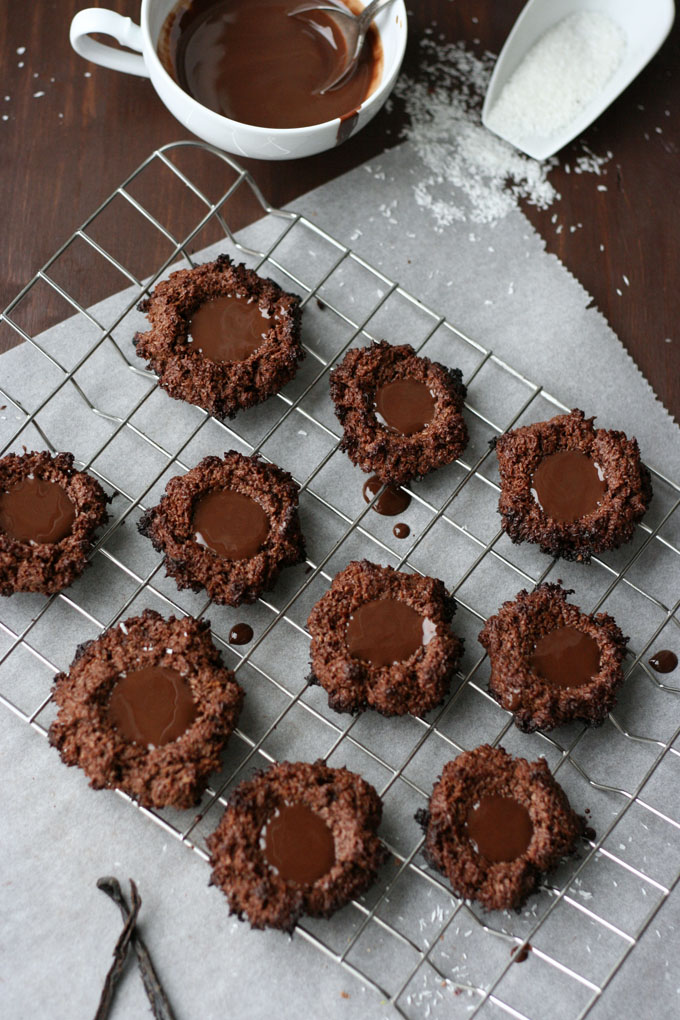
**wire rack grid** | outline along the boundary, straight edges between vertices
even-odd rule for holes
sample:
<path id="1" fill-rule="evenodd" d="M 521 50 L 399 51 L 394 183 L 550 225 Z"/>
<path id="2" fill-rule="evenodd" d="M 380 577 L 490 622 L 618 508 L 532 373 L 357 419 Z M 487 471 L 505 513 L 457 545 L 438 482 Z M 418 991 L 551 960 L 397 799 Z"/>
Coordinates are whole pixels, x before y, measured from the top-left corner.
<path id="1" fill-rule="evenodd" d="M 100 602 L 91 583 L 48 598 L 16 595 L 0 620 L 0 701 L 45 737 L 53 713 L 50 678 L 71 660 L 49 652 L 64 612 L 93 636 L 147 605 L 181 614 L 210 615 L 214 638 L 263 717 L 252 711 L 233 736 L 222 769 L 193 817 L 131 805 L 206 860 L 204 836 L 213 829 L 236 781 L 276 758 L 314 756 L 355 767 L 375 783 L 385 803 L 384 832 L 393 858 L 373 890 L 327 922 L 305 920 L 295 931 L 389 1002 L 405 1017 L 447 1016 L 584 1017 L 597 1001 L 680 879 L 678 855 L 655 874 L 658 849 L 678 842 L 680 806 L 668 797 L 669 777 L 679 764 L 676 688 L 650 671 L 645 658 L 660 638 L 677 644 L 680 621 L 672 584 L 658 582 L 659 563 L 677 582 L 680 486 L 654 469 L 655 504 L 629 549 L 576 568 L 510 545 L 494 521 L 498 487 L 489 440 L 514 426 L 567 408 L 306 217 L 270 207 L 247 172 L 225 155 L 198 143 L 178 143 L 154 152 L 61 247 L 2 314 L 1 322 L 20 335 L 45 368 L 50 385 L 30 401 L 10 389 L 0 373 L 0 395 L 18 425 L 4 428 L 1 454 L 26 444 L 66 449 L 54 434 L 54 409 L 64 400 L 93 424 L 87 454 L 79 460 L 116 498 L 113 518 L 92 551 L 91 578 L 101 571 L 114 600 Z M 193 265 L 195 248 L 220 236 L 224 247 L 302 296 L 306 359 L 299 377 L 265 407 L 224 424 L 193 407 L 185 428 L 176 427 L 176 406 L 136 360 L 130 342 L 135 305 L 172 266 Z M 339 716 L 326 708 L 320 691 L 284 667 L 287 645 L 304 648 L 306 614 L 340 567 L 360 554 L 407 570 L 441 575 L 459 604 L 454 628 L 467 637 L 465 657 L 447 703 L 424 718 L 387 720 Z M 138 552 L 131 526 L 170 477 L 192 467 L 197 449 L 215 452 L 231 446 L 275 459 L 293 474 L 299 484 L 310 557 L 252 610 L 257 638 L 244 650 L 228 643 L 232 614 L 192 595 L 189 602 L 163 579 L 159 556 Z M 446 760 L 483 741 L 546 758 L 579 809 L 591 803 L 597 836 L 585 843 L 582 857 L 564 865 L 522 914 L 486 914 L 452 896 L 448 884 L 421 858 L 422 836 L 413 818 Z M 328 372 L 349 347 L 384 337 L 399 341 L 401 329 L 419 351 L 465 367 L 471 444 L 457 464 L 410 488 L 412 532 L 406 542 L 393 539 L 388 523 L 361 499 L 361 483 L 339 450 L 340 437 L 328 396 Z M 510 717 L 491 700 L 484 683 L 485 655 L 475 653 L 475 635 L 502 599 L 551 577 L 572 578 L 580 596 L 584 571 L 590 576 L 588 610 L 629 611 L 634 637 L 626 668 L 631 697 L 598 734 L 579 726 L 519 737 Z M 168 255 L 147 279 L 109 249 L 102 226 L 115 203 L 168 240 Z M 21 310 L 39 288 L 58 298 L 89 334 L 87 343 L 71 355 L 21 324 Z M 85 278 L 109 266 L 128 287 L 109 321 L 58 275 L 76 247 L 84 254 Z M 193 223 L 179 234 L 134 191 L 141 181 L 152 196 L 155 175 L 166 174 L 197 203 Z M 245 188 L 261 209 L 257 244 L 229 229 L 229 201 Z M 130 383 L 121 414 L 114 405 L 121 387 L 96 392 L 88 368 L 104 349 Z M 153 470 L 124 476 L 107 468 L 110 453 L 125 440 L 153 455 Z M 220 160 L 229 186 L 214 200 L 193 177 L 199 159 Z M 42 679 L 20 692 L 15 680 L 27 661 L 42 667 Z M 656 705 L 641 727 L 632 725 L 642 693 Z M 83 431 L 74 433 L 67 447 L 79 453 Z M 161 406 L 167 413 L 163 429 L 153 428 Z M 514 965 L 528 945 L 532 949 L 523 967 Z M 313 541 L 308 521 L 323 537 Z M 512 391 L 508 405 L 497 395 Z"/>

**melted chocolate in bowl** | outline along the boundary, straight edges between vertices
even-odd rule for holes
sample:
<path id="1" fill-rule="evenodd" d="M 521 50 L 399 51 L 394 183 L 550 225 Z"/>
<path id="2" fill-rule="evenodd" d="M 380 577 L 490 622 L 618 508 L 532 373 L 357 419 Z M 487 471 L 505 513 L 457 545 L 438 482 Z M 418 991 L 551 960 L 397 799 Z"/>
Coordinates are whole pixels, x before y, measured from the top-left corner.
<path id="1" fill-rule="evenodd" d="M 530 668 L 553 685 L 564 688 L 572 688 L 584 686 L 599 672 L 600 650 L 598 644 L 591 636 L 571 627 L 561 627 L 542 637 L 535 645 L 529 660 Z"/>
<path id="2" fill-rule="evenodd" d="M 346 83 L 321 95 L 320 90 L 336 76 L 343 63 L 346 50 L 342 35 L 328 15 L 314 11 L 295 18 L 287 16 L 301 0 L 181 0 L 169 15 L 160 34 L 158 50 L 162 63 L 181 88 L 208 109 L 241 123 L 270 128 L 296 128 L 325 122 L 354 113 L 378 84 L 382 67 L 382 47 L 375 25 L 368 32 L 356 69 Z M 345 5 L 354 11 L 355 4 Z"/>
<path id="3" fill-rule="evenodd" d="M 162 746 L 179 738 L 192 724 L 196 717 L 196 708 L 189 683 L 174 669 L 156 666 L 151 666 L 128 673 L 117 682 L 112 692 L 108 709 L 108 719 L 126 740 L 142 745 Z"/>
<path id="4" fill-rule="evenodd" d="M 260 505 L 248 496 L 229 489 L 211 491 L 199 500 L 194 509 L 193 525 L 197 542 L 210 548 L 218 555 L 228 560 L 241 560 L 254 556 L 260 549 L 268 536 L 270 524 L 268 516 Z"/>
<path id="5" fill-rule="evenodd" d="M 375 410 L 377 419 L 392 432 L 408 436 L 421 432 L 433 419 L 436 408 L 436 400 L 425 383 L 411 379 L 399 379 L 385 384 L 378 388 L 375 395 Z"/>
<path id="6" fill-rule="evenodd" d="M 428 644 L 436 632 L 436 626 L 407 604 L 397 599 L 386 598 L 369 602 L 358 607 L 351 616 L 347 627 L 346 636 L 347 647 L 352 657 L 367 661 L 376 666 L 385 666 L 408 659 L 419 648 Z"/>
<path id="7" fill-rule="evenodd" d="M 501 862 L 514 860 L 526 851 L 533 834 L 533 827 L 528 810 L 511 797 L 491 796 L 483 796 L 470 810 L 467 817 L 467 829 L 469 837 L 478 853 L 491 862 Z"/>
<path id="8" fill-rule="evenodd" d="M 295 886 L 308 886 L 329 872 L 335 861 L 335 849 L 333 836 L 329 827 L 319 815 L 304 805 L 297 803 L 282 805 L 269 819 L 261 837 L 261 846 L 268 864 L 275 869 L 284 880 Z"/>
<path id="9" fill-rule="evenodd" d="M 200 306 L 191 319 L 189 331 L 195 349 L 214 362 L 240 362 L 245 360 L 263 344 L 270 326 L 269 318 L 262 313 L 256 301 L 248 301 L 244 298 L 226 295 L 214 299 Z"/>
<path id="10" fill-rule="evenodd" d="M 600 468 L 587 455 L 575 450 L 564 450 L 549 455 L 541 461 L 533 475 L 532 484 L 532 493 L 539 504 L 548 516 L 559 522 L 566 523 L 574 522 L 595 510 L 599 505 L 606 491 L 606 485 L 603 481 Z"/>
<path id="11" fill-rule="evenodd" d="M 36 543 L 55 543 L 70 534 L 75 517 L 75 508 L 62 486 L 57 483 L 35 478 L 25 478 L 6 492 L 0 494 L 0 529 L 15 540 Z"/>

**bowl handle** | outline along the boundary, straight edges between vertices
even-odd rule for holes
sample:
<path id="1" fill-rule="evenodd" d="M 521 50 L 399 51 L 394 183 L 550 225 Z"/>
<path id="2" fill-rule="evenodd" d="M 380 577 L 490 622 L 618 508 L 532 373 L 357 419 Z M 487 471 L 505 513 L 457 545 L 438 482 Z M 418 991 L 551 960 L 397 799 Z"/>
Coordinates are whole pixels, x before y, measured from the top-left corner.
<path id="1" fill-rule="evenodd" d="M 142 54 L 142 29 L 128 17 L 124 17 L 115 12 L 98 8 L 89 8 L 80 11 L 73 18 L 70 28 L 70 42 L 73 48 L 79 55 L 92 62 L 105 67 L 145 77 L 149 76 Z M 97 32 L 112 36 L 122 45 L 137 51 L 140 55 L 123 51 L 101 43 L 91 38 L 89 34 Z"/>

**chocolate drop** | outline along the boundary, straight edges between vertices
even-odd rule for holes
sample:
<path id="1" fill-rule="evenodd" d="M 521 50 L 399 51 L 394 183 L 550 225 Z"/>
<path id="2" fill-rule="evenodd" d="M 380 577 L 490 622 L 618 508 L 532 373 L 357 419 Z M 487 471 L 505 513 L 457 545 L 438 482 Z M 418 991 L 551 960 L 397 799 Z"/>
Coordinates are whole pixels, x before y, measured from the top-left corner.
<path id="1" fill-rule="evenodd" d="M 410 529 L 408 525 L 402 522 L 395 524 L 393 530 L 393 534 L 396 538 L 401 539 L 407 538 L 410 534 Z"/>
<path id="2" fill-rule="evenodd" d="M 376 418 L 392 432 L 407 436 L 421 432 L 433 419 L 436 408 L 436 399 L 426 384 L 409 378 L 395 380 L 378 387 L 375 396 L 375 408 Z"/>
<path id="3" fill-rule="evenodd" d="M 409 494 L 401 488 L 387 485 L 372 509 L 383 516 L 397 516 L 406 510 L 410 504 L 411 498 Z M 370 503 L 373 498 L 384 485 L 377 476 L 373 475 L 363 485 L 363 497 L 366 503 Z"/>
<path id="4" fill-rule="evenodd" d="M 511 956 L 514 956 L 514 963 L 520 963 L 525 962 L 532 948 L 531 943 L 527 943 L 520 947 L 516 946 L 511 949 Z"/>
<path id="5" fill-rule="evenodd" d="M 256 301 L 249 301 L 242 297 L 225 295 L 216 298 L 200 306 L 194 314 L 189 325 L 189 332 L 195 349 L 208 359 L 218 363 L 243 362 L 262 345 L 271 326 L 268 318 L 261 310 Z"/>
<path id="6" fill-rule="evenodd" d="M 663 674 L 672 672 L 678 667 L 678 657 L 672 650 L 664 649 L 655 653 L 648 661 L 655 671 Z"/>
<path id="7" fill-rule="evenodd" d="M 261 838 L 261 845 L 267 862 L 286 882 L 298 887 L 309 886 L 329 872 L 335 862 L 335 846 L 332 832 L 324 820 L 317 814 L 302 803 L 285 804 L 278 808 L 268 821 Z"/>
<path id="8" fill-rule="evenodd" d="M 513 798 L 493 795 L 483 797 L 471 807 L 467 817 L 467 829 L 469 837 L 478 853 L 491 862 L 501 862 L 514 860 L 525 852 L 531 840 L 534 831 L 529 812 Z"/>
<path id="9" fill-rule="evenodd" d="M 573 627 L 560 627 L 541 637 L 534 647 L 529 659 L 530 668 L 549 683 L 560 688 L 579 688 L 590 682 L 599 671 L 600 651 L 598 643 L 589 635 Z"/>
<path id="10" fill-rule="evenodd" d="M 436 625 L 405 603 L 397 599 L 385 598 L 364 603 L 353 612 L 348 623 L 346 634 L 347 647 L 352 657 L 366 661 L 376 666 L 384 666 L 409 659 L 420 647 L 428 644 L 436 632 Z"/>
<path id="11" fill-rule="evenodd" d="M 127 740 L 141 745 L 159 747 L 178 739 L 194 722 L 197 712 L 190 685 L 176 670 L 167 667 L 149 666 L 126 674 L 119 679 L 113 688 L 108 708 L 108 719 L 121 735 Z"/>
<path id="12" fill-rule="evenodd" d="M 258 552 L 269 534 L 269 518 L 261 506 L 250 497 L 229 489 L 210 491 L 199 500 L 194 509 L 193 522 L 197 542 L 210 548 L 218 555 L 228 560 L 242 560 L 253 556 Z"/>
<path id="13" fill-rule="evenodd" d="M 533 474 L 532 483 L 532 494 L 546 514 L 554 520 L 563 523 L 570 523 L 580 519 L 593 511 L 599 506 L 606 491 L 606 485 L 602 477 L 600 467 L 584 454 L 576 450 L 563 450 L 549 455 L 542 460 Z"/>
<path id="14" fill-rule="evenodd" d="M 55 543 L 70 534 L 75 518 L 75 507 L 60 484 L 36 478 L 25 478 L 5 492 L 0 494 L 0 528 L 14 540 L 50 544 Z"/>
<path id="15" fill-rule="evenodd" d="M 230 630 L 229 637 L 229 644 L 240 645 L 249 643 L 253 637 L 253 631 L 249 624 L 243 623 L 238 623 Z"/>
<path id="16" fill-rule="evenodd" d="M 269 128 L 295 128 L 329 121 L 357 110 L 378 83 L 382 69 L 382 48 L 378 31 L 372 25 L 363 46 L 356 69 L 340 86 L 322 93 L 323 88 L 337 76 L 346 55 L 346 43 L 335 22 L 323 12 L 310 12 L 298 17 L 288 17 L 300 0 L 180 0 L 164 21 L 157 50 L 166 69 L 183 90 L 208 109 L 239 122 Z"/>

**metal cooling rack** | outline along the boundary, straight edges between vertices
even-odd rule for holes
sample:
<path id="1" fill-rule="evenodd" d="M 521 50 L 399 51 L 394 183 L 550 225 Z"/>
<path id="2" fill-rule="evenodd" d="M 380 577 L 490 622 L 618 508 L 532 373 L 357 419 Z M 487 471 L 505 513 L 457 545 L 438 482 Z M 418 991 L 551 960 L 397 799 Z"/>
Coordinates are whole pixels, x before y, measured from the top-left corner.
<path id="1" fill-rule="evenodd" d="M 31 408 L 0 384 L 0 394 L 19 422 L 0 454 L 20 447 L 35 428 L 47 448 L 54 450 L 44 414 L 63 393 L 111 428 L 107 437 L 83 464 L 124 505 L 93 550 L 93 574 L 103 559 L 130 587 L 111 615 L 80 604 L 68 591 L 34 603 L 34 614 L 20 625 L 0 624 L 6 646 L 0 657 L 0 702 L 45 736 L 52 712 L 48 680 L 30 706 L 4 688 L 7 662 L 25 653 L 53 675 L 60 668 L 41 648 L 35 633 L 67 605 L 95 633 L 119 621 L 140 598 L 161 600 L 167 611 L 184 614 L 181 598 L 163 589 L 159 559 L 149 571 L 137 571 L 120 551 L 125 520 L 146 508 L 150 492 L 170 466 L 174 475 L 191 467 L 181 455 L 209 423 L 223 432 L 223 449 L 235 443 L 266 456 L 266 445 L 293 419 L 322 436 L 328 447 L 311 471 L 295 477 L 308 504 L 333 519 L 337 534 L 324 554 L 289 576 L 285 596 L 259 600 L 265 623 L 246 650 L 228 645 L 228 628 L 213 623 L 213 634 L 244 685 L 264 683 L 280 706 L 261 733 L 237 730 L 231 742 L 239 751 L 207 793 L 195 817 L 134 807 L 206 860 L 203 833 L 213 829 L 235 781 L 254 766 L 275 760 L 265 745 L 276 729 L 284 739 L 291 713 L 298 710 L 327 738 L 319 755 L 327 759 L 339 751 L 381 770 L 387 818 L 396 792 L 411 814 L 426 803 L 436 772 L 422 782 L 414 765 L 434 748 L 438 766 L 464 749 L 446 730 L 451 708 L 468 700 L 495 714 L 476 743 L 513 741 L 511 718 L 496 707 L 480 680 L 481 654 L 458 675 L 458 685 L 443 708 L 410 723 L 409 737 L 399 749 L 401 719 L 392 720 L 390 752 L 364 735 L 359 720 L 326 711 L 304 684 L 291 692 L 282 671 L 264 669 L 255 654 L 277 625 L 297 640 L 305 639 L 304 618 L 296 618 L 296 607 L 320 585 L 330 584 L 329 561 L 356 539 L 396 566 L 417 571 L 418 551 L 439 526 L 469 549 L 465 568 L 447 584 L 456 596 L 461 614 L 479 630 L 486 615 L 465 592 L 476 570 L 510 570 L 518 587 L 535 585 L 555 571 L 555 561 L 541 558 L 542 569 L 525 569 L 497 530 L 488 538 L 475 535 L 474 520 L 456 521 L 454 500 L 475 484 L 494 499 L 499 487 L 487 464 L 491 454 L 486 441 L 472 458 L 459 460 L 450 490 L 436 498 L 417 485 L 409 491 L 424 524 L 395 553 L 394 544 L 377 533 L 371 503 L 352 516 L 317 483 L 340 447 L 336 423 L 310 410 L 310 399 L 327 400 L 327 374 L 350 345 L 381 337 L 376 325 L 391 302 L 414 312 L 426 326 L 415 346 L 423 350 L 436 334 L 450 345 L 452 365 L 468 354 L 474 362 L 466 377 L 468 387 L 493 368 L 495 385 L 512 385 L 523 394 L 509 420 L 496 422 L 472 402 L 466 404 L 469 423 L 490 439 L 529 417 L 540 420 L 541 403 L 559 412 L 567 408 L 304 216 L 270 207 L 249 175 L 224 154 L 190 141 L 165 147 L 151 155 L 61 247 L 2 314 L 1 320 L 44 358 L 57 383 Z M 659 738 L 650 732 L 633 733 L 614 716 L 598 737 L 603 745 L 615 735 L 627 752 L 644 751 L 644 762 L 626 789 L 608 762 L 595 769 L 578 756 L 590 731 L 580 727 L 522 738 L 548 757 L 554 773 L 575 777 L 593 799 L 601 794 L 608 807 L 603 824 L 593 812 L 598 834 L 579 861 L 564 866 L 522 915 L 484 915 L 452 896 L 447 883 L 419 858 L 422 836 L 405 848 L 388 839 L 395 863 L 373 890 L 328 922 L 302 922 L 296 932 L 409 1017 L 445 1016 L 509 1016 L 535 1020 L 561 1000 L 562 1017 L 584 1017 L 609 984 L 680 878 L 680 869 L 655 878 L 645 856 L 633 864 L 613 841 L 631 810 L 661 829 L 661 837 L 677 840 L 680 818 L 642 792 L 657 771 L 678 758 L 679 727 Z M 344 331 L 342 341 L 329 355 L 308 345 L 309 382 L 291 396 L 284 392 L 268 403 L 278 412 L 258 440 L 250 443 L 239 431 L 239 420 L 223 425 L 201 411 L 182 443 L 160 442 L 135 420 L 158 388 L 153 375 L 143 370 L 116 332 L 139 300 L 174 263 L 193 264 L 190 250 L 204 238 L 207 226 L 219 232 L 228 247 L 311 302 Z M 653 470 L 659 512 L 654 524 L 641 523 L 630 552 L 612 563 L 598 558 L 591 570 L 603 571 L 604 588 L 590 611 L 597 611 L 618 589 L 654 608 L 659 623 L 638 642 L 626 666 L 650 682 L 672 718 L 680 689 L 664 683 L 648 669 L 645 658 L 664 628 L 678 628 L 678 601 L 669 605 L 644 583 L 646 557 L 653 554 L 675 564 L 680 551 L 668 527 L 680 503 L 680 486 Z M 21 325 L 21 309 L 37 288 L 58 298 L 94 331 L 91 346 L 69 367 Z M 105 263 L 133 288 L 123 310 L 108 327 L 59 278 L 58 267 L 77 245 L 97 267 Z M 108 246 L 100 228 L 115 203 L 167 238 L 169 254 L 146 283 Z M 117 416 L 90 399 L 82 372 L 103 344 L 148 387 L 125 413 Z M 198 210 L 192 228 L 179 237 L 133 193 L 138 180 L 172 173 L 178 188 L 190 190 Z M 139 490 L 113 481 L 96 461 L 123 435 L 152 449 L 163 465 Z M 228 201 L 239 189 L 248 189 L 277 234 L 262 250 L 237 241 L 228 225 Z M 220 159 L 231 183 L 215 202 L 180 164 L 200 158 Z M 332 296 L 334 279 L 349 269 L 361 281 L 358 293 L 379 295 L 359 315 Z M 313 263 L 324 270 L 311 282 L 289 256 L 308 240 L 314 247 Z M 645 909 L 623 924 L 614 908 L 630 896 L 630 883 L 646 900 Z M 574 962 L 565 930 L 581 945 L 586 942 L 596 969 Z M 484 961 L 482 974 L 470 977 L 465 947 Z M 518 969 L 511 952 L 531 943 L 529 961 Z M 582 885 L 595 859 L 601 863 L 591 894 Z M 541 981 L 542 1002 L 527 1000 L 527 986 Z M 410 898 L 416 905 L 417 926 L 402 905 Z M 209 611 L 209 600 L 194 615 Z"/>

